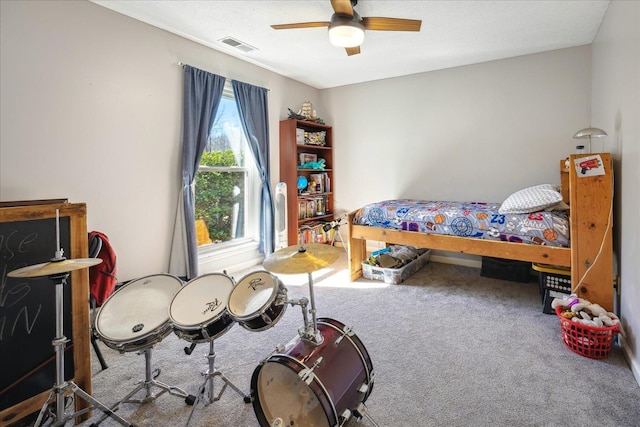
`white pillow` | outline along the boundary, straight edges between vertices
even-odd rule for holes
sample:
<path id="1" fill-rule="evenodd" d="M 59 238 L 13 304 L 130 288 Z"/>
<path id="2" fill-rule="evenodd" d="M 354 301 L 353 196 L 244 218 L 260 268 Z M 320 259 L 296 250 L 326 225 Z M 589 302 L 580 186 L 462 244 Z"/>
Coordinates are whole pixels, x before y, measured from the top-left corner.
<path id="1" fill-rule="evenodd" d="M 557 186 L 550 184 L 542 184 L 535 186 L 526 188 L 518 191 L 512 194 L 504 201 L 499 209 L 499 213 L 503 214 L 512 213 L 528 213 L 540 211 L 557 204 L 562 201 L 562 196 L 558 191 Z"/>
<path id="2" fill-rule="evenodd" d="M 570 206 L 566 203 L 563 201 L 561 201 L 556 204 L 548 207 L 543 210 L 548 211 L 560 211 L 569 210 Z"/>

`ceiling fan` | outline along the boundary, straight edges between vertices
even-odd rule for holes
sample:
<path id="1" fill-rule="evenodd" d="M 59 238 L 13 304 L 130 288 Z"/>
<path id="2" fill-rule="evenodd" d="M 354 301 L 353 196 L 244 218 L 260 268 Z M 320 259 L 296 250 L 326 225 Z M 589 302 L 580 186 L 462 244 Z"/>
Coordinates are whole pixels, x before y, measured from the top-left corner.
<path id="1" fill-rule="evenodd" d="M 422 21 L 410 19 L 378 17 L 361 17 L 354 9 L 359 0 L 330 0 L 334 11 L 330 21 L 321 21 L 274 25 L 270 26 L 276 30 L 321 27 L 328 27 L 329 37 L 332 44 L 340 47 L 344 47 L 349 56 L 360 53 L 360 46 L 364 39 L 364 30 L 385 31 L 420 31 Z"/>

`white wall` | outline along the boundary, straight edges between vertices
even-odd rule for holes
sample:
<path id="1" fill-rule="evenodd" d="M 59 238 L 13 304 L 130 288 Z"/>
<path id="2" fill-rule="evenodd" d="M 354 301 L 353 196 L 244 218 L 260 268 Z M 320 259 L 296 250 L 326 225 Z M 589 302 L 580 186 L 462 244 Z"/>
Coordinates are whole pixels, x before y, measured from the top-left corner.
<path id="1" fill-rule="evenodd" d="M 322 98 L 328 109 L 330 122 L 334 125 L 336 202 L 339 209 L 351 210 L 373 201 L 399 197 L 453 200 L 501 201 L 512 192 L 530 185 L 549 182 L 559 184 L 559 163 L 576 148 L 572 134 L 589 124 L 590 104 L 590 46 L 583 46 L 527 56 L 331 89 L 322 92 Z"/>
<path id="2" fill-rule="evenodd" d="M 277 183 L 279 166 L 278 121 L 286 117 L 287 107 L 299 108 L 304 100 L 311 99 L 319 111 L 324 110 L 315 89 L 85 1 L 27 2 L 1 1 L 0 6 L 1 119 L 0 124 L 0 200 L 68 198 L 70 202 L 87 204 L 88 230 L 100 230 L 108 235 L 118 254 L 118 278 L 122 281 L 167 271 L 179 185 L 182 88 L 182 70 L 178 61 L 234 79 L 271 89 L 269 94 L 272 182 Z"/>
<path id="3" fill-rule="evenodd" d="M 638 311 L 640 304 L 640 229 L 638 222 L 640 207 L 640 114 L 640 2 L 612 1 L 593 44 L 592 73 L 592 124 L 608 132 L 607 147 L 613 154 L 616 177 L 614 198 L 615 202 L 614 239 L 619 264 L 620 286 L 619 307 L 625 332 L 623 342 L 629 356 L 636 379 L 640 384 L 640 315 Z"/>

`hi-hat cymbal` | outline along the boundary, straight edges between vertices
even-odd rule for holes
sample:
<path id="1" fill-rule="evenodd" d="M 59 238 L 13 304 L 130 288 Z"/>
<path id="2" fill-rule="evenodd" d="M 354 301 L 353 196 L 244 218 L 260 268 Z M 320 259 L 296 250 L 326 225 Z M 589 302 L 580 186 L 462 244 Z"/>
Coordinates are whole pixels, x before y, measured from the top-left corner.
<path id="1" fill-rule="evenodd" d="M 103 259 L 97 258 L 81 258 L 77 259 L 65 259 L 58 261 L 57 260 L 45 263 L 28 266 L 8 272 L 7 276 L 25 278 L 47 276 L 63 273 L 90 267 L 101 263 Z"/>
<path id="2" fill-rule="evenodd" d="M 279 250 L 268 256 L 263 263 L 264 268 L 272 273 L 290 274 L 309 273 L 327 267 L 336 262 L 340 255 L 340 251 L 331 245 L 310 243 L 312 244 L 296 245 L 290 246 Z"/>

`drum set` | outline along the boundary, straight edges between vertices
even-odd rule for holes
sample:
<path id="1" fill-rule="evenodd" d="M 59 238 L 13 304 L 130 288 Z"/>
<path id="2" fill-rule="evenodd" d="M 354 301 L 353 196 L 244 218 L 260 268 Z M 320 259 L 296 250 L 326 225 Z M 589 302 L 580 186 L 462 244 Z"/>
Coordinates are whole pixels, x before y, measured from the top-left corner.
<path id="1" fill-rule="evenodd" d="M 105 414 L 94 426 L 110 416 L 124 426 L 133 426 L 115 413 L 122 403 L 146 403 L 166 392 L 181 397 L 192 407 L 186 426 L 190 422 L 198 403 L 209 404 L 219 400 L 228 386 L 242 397 L 245 403 L 251 403 L 261 427 L 307 426 L 343 426 L 350 420 L 366 416 L 376 425 L 366 411 L 365 403 L 372 390 L 374 379 L 373 366 L 366 348 L 351 328 L 334 319 L 317 317 L 312 272 L 330 266 L 339 258 L 339 251 L 331 245 L 307 244 L 284 248 L 268 256 L 263 263 L 264 269 L 249 273 L 237 282 L 225 273 L 204 274 L 185 283 L 170 274 L 156 274 L 131 281 L 117 289 L 101 306 L 95 318 L 95 331 L 105 345 L 120 352 L 137 352 L 145 354 L 145 378 L 121 400 L 110 408 L 102 404 L 72 382 L 64 380 L 64 350 L 67 340 L 62 331 L 62 288 L 70 271 L 98 264 L 100 259 L 65 260 L 59 247 L 50 263 L 14 270 L 8 276 L 23 277 L 49 276 L 56 284 L 56 338 L 52 341 L 56 354 L 56 383 L 34 426 L 39 426 L 50 405 L 56 400 L 55 411 L 48 410 L 54 425 L 63 425 L 66 421 L 94 408 L 102 410 Z M 246 395 L 215 367 L 214 341 L 228 331 L 236 322 L 248 331 L 259 332 L 274 327 L 284 315 L 289 305 L 301 307 L 303 324 L 288 344 L 280 345 L 257 365 L 250 380 L 250 393 Z M 203 373 L 204 381 L 195 396 L 179 388 L 157 381 L 160 371 L 152 369 L 152 348 L 172 332 L 191 344 L 184 350 L 189 355 L 197 344 L 209 342 L 208 369 Z M 274 274 L 308 274 L 309 298 L 289 299 L 287 287 Z M 69 389 L 93 405 L 81 412 L 65 415 L 64 395 Z M 214 380 L 217 376 L 224 383 L 218 394 L 214 393 Z M 146 393 L 142 399 L 132 399 L 141 389 Z"/>

